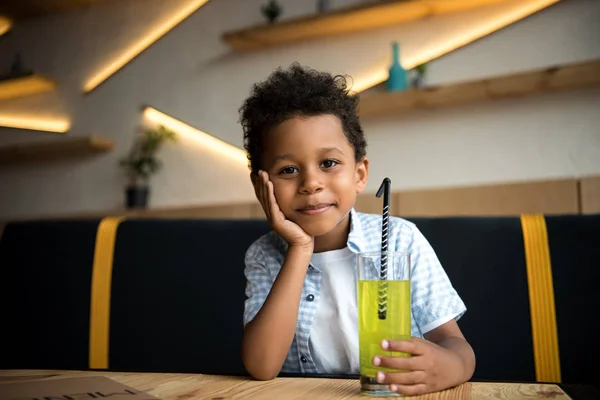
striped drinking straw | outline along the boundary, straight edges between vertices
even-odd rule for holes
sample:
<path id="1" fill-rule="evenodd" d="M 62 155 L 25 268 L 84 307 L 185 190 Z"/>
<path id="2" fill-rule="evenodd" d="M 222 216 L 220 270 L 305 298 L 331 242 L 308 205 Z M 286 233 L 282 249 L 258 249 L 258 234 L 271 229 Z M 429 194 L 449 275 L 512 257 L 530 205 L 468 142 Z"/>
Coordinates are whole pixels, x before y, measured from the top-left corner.
<path id="1" fill-rule="evenodd" d="M 385 177 L 375 196 L 379 198 L 383 194 L 382 232 L 381 251 L 381 261 L 379 287 L 378 304 L 378 318 L 382 320 L 386 319 L 387 315 L 388 288 L 387 281 L 388 255 L 388 236 L 389 214 L 389 199 L 391 182 L 390 178 Z"/>

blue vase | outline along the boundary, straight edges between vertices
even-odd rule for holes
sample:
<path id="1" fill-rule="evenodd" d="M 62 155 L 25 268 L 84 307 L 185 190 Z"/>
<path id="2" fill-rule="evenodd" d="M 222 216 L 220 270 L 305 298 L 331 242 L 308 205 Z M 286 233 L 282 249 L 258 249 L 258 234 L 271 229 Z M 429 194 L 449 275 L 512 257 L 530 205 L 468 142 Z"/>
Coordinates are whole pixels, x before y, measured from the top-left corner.
<path id="1" fill-rule="evenodd" d="M 396 41 L 392 45 L 393 52 L 392 63 L 389 69 L 389 74 L 387 82 L 387 91 L 402 91 L 408 89 L 408 83 L 407 72 L 400 63 L 400 52 L 399 45 Z"/>

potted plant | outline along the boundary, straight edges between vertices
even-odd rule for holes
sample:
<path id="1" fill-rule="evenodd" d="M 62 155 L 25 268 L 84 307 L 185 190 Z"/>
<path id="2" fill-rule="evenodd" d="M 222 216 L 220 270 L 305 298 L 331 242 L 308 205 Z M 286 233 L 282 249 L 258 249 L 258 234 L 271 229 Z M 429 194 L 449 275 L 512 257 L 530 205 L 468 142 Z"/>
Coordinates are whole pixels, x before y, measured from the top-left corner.
<path id="1" fill-rule="evenodd" d="M 127 175 L 129 182 L 126 188 L 126 208 L 146 208 L 148 204 L 149 190 L 149 177 L 160 170 L 162 163 L 156 156 L 157 152 L 166 141 L 177 141 L 177 135 L 162 125 L 155 129 L 147 129 L 134 143 L 128 155 L 120 160 L 120 166 L 123 167 Z"/>
<path id="2" fill-rule="evenodd" d="M 416 74 L 412 81 L 412 86 L 415 88 L 420 88 L 424 86 L 425 81 L 425 77 L 427 70 L 427 63 L 423 63 L 419 65 L 418 65 L 414 68 L 415 74 Z"/>
<path id="3" fill-rule="evenodd" d="M 266 4 L 261 5 L 261 10 L 262 14 L 266 17 L 269 23 L 274 23 L 281 14 L 283 10 L 281 5 L 279 4 L 277 0 L 269 0 Z"/>

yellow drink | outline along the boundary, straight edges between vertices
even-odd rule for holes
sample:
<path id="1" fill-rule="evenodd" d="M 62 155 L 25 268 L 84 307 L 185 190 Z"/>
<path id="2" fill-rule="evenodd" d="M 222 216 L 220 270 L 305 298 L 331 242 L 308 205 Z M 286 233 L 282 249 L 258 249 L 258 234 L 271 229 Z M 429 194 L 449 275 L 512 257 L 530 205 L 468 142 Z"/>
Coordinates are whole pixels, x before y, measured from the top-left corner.
<path id="1" fill-rule="evenodd" d="M 378 312 L 378 304 L 380 285 L 380 281 L 372 280 L 358 280 L 358 312 L 360 360 L 360 375 L 375 378 L 377 371 L 391 371 L 387 368 L 375 367 L 372 362 L 374 355 L 400 356 L 409 357 L 406 353 L 383 351 L 380 344 L 383 339 L 394 340 L 407 340 L 411 338 L 410 281 L 406 280 L 402 281 L 381 281 L 381 284 L 387 286 L 387 314 L 385 319 L 379 319 Z"/>

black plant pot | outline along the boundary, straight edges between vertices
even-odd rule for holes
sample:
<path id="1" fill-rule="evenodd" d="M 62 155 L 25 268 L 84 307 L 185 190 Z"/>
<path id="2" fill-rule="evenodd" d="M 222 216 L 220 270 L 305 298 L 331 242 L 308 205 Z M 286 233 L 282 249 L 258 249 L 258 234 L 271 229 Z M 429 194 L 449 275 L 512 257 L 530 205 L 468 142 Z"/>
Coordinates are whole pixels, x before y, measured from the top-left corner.
<path id="1" fill-rule="evenodd" d="M 148 204 L 149 192 L 149 187 L 141 186 L 131 186 L 126 188 L 126 208 L 147 208 Z"/>

